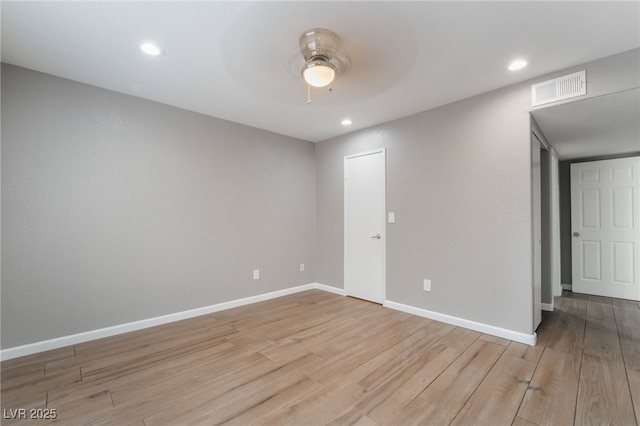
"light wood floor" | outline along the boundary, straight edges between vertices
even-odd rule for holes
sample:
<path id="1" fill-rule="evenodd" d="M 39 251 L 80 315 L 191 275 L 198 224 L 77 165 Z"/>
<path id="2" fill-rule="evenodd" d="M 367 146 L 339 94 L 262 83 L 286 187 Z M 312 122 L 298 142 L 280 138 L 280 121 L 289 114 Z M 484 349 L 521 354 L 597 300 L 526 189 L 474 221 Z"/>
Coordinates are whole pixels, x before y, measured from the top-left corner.
<path id="1" fill-rule="evenodd" d="M 258 424 L 457 425 L 637 425 L 640 416 L 640 305 L 634 302 L 568 294 L 556 300 L 556 312 L 545 313 L 534 347 L 402 313 L 370 303 L 314 290 L 184 321 L 3 362 L 1 378 L 3 418 L 17 408 L 55 408 L 59 425 L 111 424 L 116 425 Z M 50 420 L 2 420 L 3 424 L 49 424 Z"/>

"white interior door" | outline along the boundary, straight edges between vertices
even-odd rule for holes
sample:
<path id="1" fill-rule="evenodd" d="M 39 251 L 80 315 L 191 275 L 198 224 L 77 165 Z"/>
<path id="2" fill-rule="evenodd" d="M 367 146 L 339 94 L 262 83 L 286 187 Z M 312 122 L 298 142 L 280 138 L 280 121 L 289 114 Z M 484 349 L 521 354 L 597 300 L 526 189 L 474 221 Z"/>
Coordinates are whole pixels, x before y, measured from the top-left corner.
<path id="1" fill-rule="evenodd" d="M 385 150 L 378 150 L 345 157 L 345 185 L 344 190 L 345 212 L 345 260 L 345 291 L 349 295 L 379 303 L 383 303 L 385 296 L 385 242 L 386 238 L 385 225 Z"/>
<path id="2" fill-rule="evenodd" d="M 571 164 L 572 254 L 572 288 L 574 292 L 636 300 L 640 300 L 640 280 L 639 276 L 640 260 L 640 157 L 627 158 Z"/>

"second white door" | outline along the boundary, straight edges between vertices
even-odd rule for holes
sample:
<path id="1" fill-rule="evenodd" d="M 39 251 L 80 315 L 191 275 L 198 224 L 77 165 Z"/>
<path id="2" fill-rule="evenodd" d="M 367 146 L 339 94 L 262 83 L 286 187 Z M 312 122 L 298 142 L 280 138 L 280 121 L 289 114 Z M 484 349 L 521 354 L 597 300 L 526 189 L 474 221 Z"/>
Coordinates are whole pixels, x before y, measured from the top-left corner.
<path id="1" fill-rule="evenodd" d="M 377 150 L 345 157 L 344 216 L 345 251 L 344 262 L 345 291 L 349 295 L 379 303 L 383 303 L 385 296 L 385 244 L 386 240 L 385 223 L 385 150 Z"/>
<path id="2" fill-rule="evenodd" d="M 640 157 L 617 159 L 571 164 L 572 254 L 572 287 L 574 292 L 636 300 L 640 299 Z"/>

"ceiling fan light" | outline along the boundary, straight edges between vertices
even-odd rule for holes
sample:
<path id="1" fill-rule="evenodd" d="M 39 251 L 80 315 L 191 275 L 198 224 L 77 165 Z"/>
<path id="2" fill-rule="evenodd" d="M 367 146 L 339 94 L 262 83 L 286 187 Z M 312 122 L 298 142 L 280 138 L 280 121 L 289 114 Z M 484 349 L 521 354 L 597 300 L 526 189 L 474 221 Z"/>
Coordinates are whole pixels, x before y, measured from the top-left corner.
<path id="1" fill-rule="evenodd" d="M 313 60 L 306 63 L 302 71 L 302 75 L 305 81 L 310 85 L 316 87 L 324 87 L 330 84 L 334 80 L 336 73 L 336 67 L 329 62 L 322 60 Z"/>

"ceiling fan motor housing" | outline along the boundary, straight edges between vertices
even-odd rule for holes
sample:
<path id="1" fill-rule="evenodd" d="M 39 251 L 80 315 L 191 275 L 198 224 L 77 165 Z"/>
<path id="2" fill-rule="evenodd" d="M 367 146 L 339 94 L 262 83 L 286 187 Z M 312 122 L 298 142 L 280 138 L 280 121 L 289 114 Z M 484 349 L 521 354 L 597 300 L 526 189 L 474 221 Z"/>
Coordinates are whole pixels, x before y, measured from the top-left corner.
<path id="1" fill-rule="evenodd" d="M 302 34 L 299 40 L 300 49 L 305 61 L 310 61 L 316 59 L 323 59 L 328 61 L 332 56 L 338 44 L 338 38 L 336 34 L 331 31 L 326 29 L 317 28 L 309 30 Z"/>
<path id="2" fill-rule="evenodd" d="M 329 67 L 337 74 L 345 72 L 350 66 L 349 58 L 340 50 L 338 36 L 333 32 L 329 30 L 321 28 L 315 28 L 304 32 L 300 37 L 299 42 L 300 51 L 306 63 L 303 67 L 303 71 L 308 68 L 320 65 Z"/>

